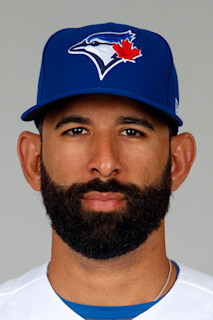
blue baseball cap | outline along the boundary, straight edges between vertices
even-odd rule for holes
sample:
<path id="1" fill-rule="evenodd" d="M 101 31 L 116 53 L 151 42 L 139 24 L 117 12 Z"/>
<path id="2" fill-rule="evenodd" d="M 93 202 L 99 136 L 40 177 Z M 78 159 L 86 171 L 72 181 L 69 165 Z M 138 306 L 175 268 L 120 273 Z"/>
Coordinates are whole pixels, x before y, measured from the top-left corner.
<path id="1" fill-rule="evenodd" d="M 179 95 L 178 90 L 178 81 L 171 51 L 169 46 L 163 37 L 155 33 L 127 25 L 111 23 L 92 25 L 77 28 L 69 28 L 61 30 L 52 35 L 47 42 L 44 49 L 38 86 L 37 104 L 23 113 L 21 118 L 25 121 L 38 120 L 46 111 L 50 111 L 53 103 L 65 98 L 85 94 L 108 94 L 126 97 L 139 101 L 147 105 L 151 109 L 161 113 L 176 128 L 182 125 L 182 121 L 178 116 Z"/>

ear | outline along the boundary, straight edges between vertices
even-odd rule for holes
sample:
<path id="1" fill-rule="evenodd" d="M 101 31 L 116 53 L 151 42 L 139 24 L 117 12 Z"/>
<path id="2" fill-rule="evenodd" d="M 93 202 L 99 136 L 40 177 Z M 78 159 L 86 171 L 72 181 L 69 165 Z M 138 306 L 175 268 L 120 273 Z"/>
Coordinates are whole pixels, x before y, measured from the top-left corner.
<path id="1" fill-rule="evenodd" d="M 196 152 L 196 144 L 193 136 L 189 133 L 185 133 L 172 137 L 171 142 L 171 146 L 172 166 L 171 170 L 172 182 L 172 186 L 171 190 L 174 191 L 181 185 L 187 176 L 190 170 L 195 158 Z"/>
<path id="2" fill-rule="evenodd" d="M 20 134 L 18 141 L 17 150 L 20 161 L 24 175 L 26 179 L 33 189 L 37 191 L 40 191 L 40 158 L 41 142 L 40 135 L 25 131 Z"/>

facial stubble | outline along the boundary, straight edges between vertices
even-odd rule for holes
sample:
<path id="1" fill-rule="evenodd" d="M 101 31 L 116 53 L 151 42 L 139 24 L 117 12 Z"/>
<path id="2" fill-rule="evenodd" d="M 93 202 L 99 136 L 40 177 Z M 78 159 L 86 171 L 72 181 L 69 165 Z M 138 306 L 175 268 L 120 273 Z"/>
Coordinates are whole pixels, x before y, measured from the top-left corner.
<path id="1" fill-rule="evenodd" d="M 41 158 L 41 189 L 43 200 L 46 210 L 51 222 L 52 227 L 64 242 L 72 249 L 86 257 L 96 259 L 107 259 L 117 257 L 125 254 L 137 248 L 146 241 L 148 237 L 151 233 L 159 228 L 162 220 L 168 211 L 171 192 L 171 160 L 169 156 L 167 164 L 161 178 L 151 185 L 141 188 L 131 183 L 125 183 L 121 182 L 116 179 L 111 179 L 105 182 L 97 178 L 85 183 L 74 183 L 69 188 L 61 186 L 52 181 Z M 105 192 L 118 192 L 125 196 L 126 204 L 120 209 L 115 211 L 101 212 L 91 210 L 83 207 L 82 202 L 83 195 L 90 191 Z"/>

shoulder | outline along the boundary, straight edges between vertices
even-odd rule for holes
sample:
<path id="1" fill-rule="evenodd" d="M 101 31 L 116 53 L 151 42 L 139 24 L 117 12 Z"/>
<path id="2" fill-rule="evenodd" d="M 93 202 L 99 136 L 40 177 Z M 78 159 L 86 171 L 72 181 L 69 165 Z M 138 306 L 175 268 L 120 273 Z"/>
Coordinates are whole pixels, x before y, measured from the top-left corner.
<path id="1" fill-rule="evenodd" d="M 213 277 L 193 269 L 184 265 L 177 263 L 180 269 L 178 277 L 174 285 L 170 291 L 165 297 L 166 307 L 166 313 L 173 319 L 213 319 Z"/>
<path id="2" fill-rule="evenodd" d="M 179 263 L 176 264 L 179 266 L 179 273 L 177 278 L 173 286 L 167 294 L 154 306 L 148 310 L 137 319 L 151 320 L 150 319 L 156 320 L 160 319 L 169 320 L 183 320 L 187 319 L 199 320 L 203 319 L 208 320 L 213 320 L 213 277 L 210 276 L 186 266 Z"/>
<path id="3" fill-rule="evenodd" d="M 186 266 L 178 263 L 178 264 L 180 268 L 180 272 L 178 277 L 177 282 L 185 288 L 187 288 L 194 291 L 195 292 L 199 292 L 205 294 L 205 295 L 213 297 L 213 277 L 209 275 L 203 273 Z"/>
<path id="4" fill-rule="evenodd" d="M 0 285 L 0 319 L 16 319 L 17 315 L 15 315 L 15 311 L 13 307 L 19 299 L 23 299 L 23 295 L 26 300 L 30 296 L 30 292 L 41 285 L 42 281 L 46 278 L 47 270 L 47 264 L 45 264 L 40 266 L 33 269 L 19 277 L 8 281 Z"/>
<path id="5" fill-rule="evenodd" d="M 44 264 L 33 269 L 24 274 L 19 277 L 10 280 L 2 284 L 0 284 L 0 299 L 5 296 L 12 295 L 19 291 L 23 290 L 31 285 L 35 282 L 46 276 L 47 270 L 47 264 Z"/>

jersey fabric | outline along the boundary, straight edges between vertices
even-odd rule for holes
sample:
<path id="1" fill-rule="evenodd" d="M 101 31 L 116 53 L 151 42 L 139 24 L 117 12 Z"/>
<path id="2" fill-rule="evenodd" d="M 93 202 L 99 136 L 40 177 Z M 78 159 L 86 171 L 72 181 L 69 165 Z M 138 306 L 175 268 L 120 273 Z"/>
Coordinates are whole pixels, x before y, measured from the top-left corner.
<path id="1" fill-rule="evenodd" d="M 53 290 L 47 277 L 47 271 L 48 263 L 32 270 L 17 278 L 0 285 L 0 320 L 57 320 L 61 319 L 66 320 L 82 320 L 83 318 L 67 306 Z M 178 277 L 175 283 L 169 292 L 156 304 L 143 313 L 135 317 L 134 320 L 157 320 L 161 319 L 168 320 L 184 320 L 188 319 L 199 320 L 213 320 L 213 277 L 209 276 L 185 266 L 178 264 L 180 269 Z"/>

